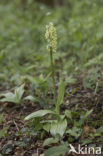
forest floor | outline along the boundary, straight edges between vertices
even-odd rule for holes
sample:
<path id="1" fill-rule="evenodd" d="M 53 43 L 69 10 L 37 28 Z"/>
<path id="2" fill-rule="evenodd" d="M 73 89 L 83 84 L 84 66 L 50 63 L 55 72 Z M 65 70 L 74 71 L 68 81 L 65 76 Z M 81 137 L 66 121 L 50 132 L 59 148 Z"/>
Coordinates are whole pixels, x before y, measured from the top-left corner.
<path id="1" fill-rule="evenodd" d="M 38 155 L 42 156 L 44 152 L 48 147 L 42 147 L 44 139 L 49 137 L 45 135 L 41 138 L 40 136 L 35 134 L 23 119 L 26 116 L 36 110 L 40 110 L 38 105 L 29 101 L 24 104 L 26 105 L 21 106 L 22 108 L 16 106 L 11 103 L 0 103 L 0 113 L 4 113 L 4 119 L 2 125 L 0 125 L 1 129 L 3 127 L 7 127 L 7 132 L 6 136 L 2 137 L 0 140 L 0 151 L 1 155 L 0 156 L 4 155 L 13 156 L 36 156 L 36 155 L 38 151 Z M 61 111 L 65 110 L 67 108 L 71 109 L 74 108 L 78 112 L 86 112 L 91 109 L 93 108 L 93 112 L 92 113 L 85 123 L 83 127 L 83 134 L 79 139 L 75 140 L 74 141 L 73 143 L 75 146 L 82 141 L 89 137 L 91 141 L 91 144 L 97 144 L 102 145 L 103 141 L 103 135 L 99 136 L 95 136 L 98 128 L 103 125 L 103 87 L 101 86 L 102 82 L 100 79 L 98 90 L 94 93 L 94 89 L 84 89 L 82 86 L 82 81 L 78 79 L 78 83 L 66 87 L 65 97 L 65 101 L 66 105 L 62 105 L 61 107 Z M 72 95 L 71 93 L 71 89 L 76 89 Z M 68 140 L 68 135 L 67 137 L 63 139 L 66 141 Z M 94 135 L 94 136 L 90 137 L 89 135 L 90 133 Z M 1 86 L 1 91 L 3 90 Z M 70 156 L 72 156 L 71 153 Z"/>

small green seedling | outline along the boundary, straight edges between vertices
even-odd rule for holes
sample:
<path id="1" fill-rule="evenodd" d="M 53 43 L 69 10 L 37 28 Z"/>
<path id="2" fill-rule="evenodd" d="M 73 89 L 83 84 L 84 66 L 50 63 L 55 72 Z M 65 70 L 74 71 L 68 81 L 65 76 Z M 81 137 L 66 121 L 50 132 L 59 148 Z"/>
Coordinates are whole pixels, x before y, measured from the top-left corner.
<path id="1" fill-rule="evenodd" d="M 11 102 L 17 104 L 21 104 L 22 100 L 22 97 L 24 93 L 24 84 L 19 87 L 15 89 L 14 93 L 10 92 L 3 94 L 0 95 L 1 99 L 0 100 L 2 102 Z"/>
<path id="2" fill-rule="evenodd" d="M 51 74 L 50 72 L 46 77 L 42 74 L 41 73 L 39 77 L 36 77 L 28 75 L 27 75 L 23 78 L 31 83 L 30 84 L 29 96 L 26 97 L 25 100 L 29 100 L 37 103 L 43 108 L 47 108 L 48 106 L 48 101 L 49 99 L 47 97 L 49 87 L 48 80 Z M 34 92 L 35 92 L 35 95 L 31 94 Z"/>

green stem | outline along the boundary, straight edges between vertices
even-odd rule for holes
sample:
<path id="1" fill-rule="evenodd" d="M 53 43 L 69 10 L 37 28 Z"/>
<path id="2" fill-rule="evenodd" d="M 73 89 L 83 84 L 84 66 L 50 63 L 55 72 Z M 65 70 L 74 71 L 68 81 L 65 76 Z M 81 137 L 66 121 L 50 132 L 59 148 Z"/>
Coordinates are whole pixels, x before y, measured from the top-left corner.
<path id="1" fill-rule="evenodd" d="M 55 73 L 53 59 L 53 53 L 51 48 L 50 51 L 50 59 L 51 63 L 52 77 L 53 87 L 54 97 L 55 107 L 56 105 L 56 100 L 57 102 L 56 97 L 56 92 L 55 79 Z"/>

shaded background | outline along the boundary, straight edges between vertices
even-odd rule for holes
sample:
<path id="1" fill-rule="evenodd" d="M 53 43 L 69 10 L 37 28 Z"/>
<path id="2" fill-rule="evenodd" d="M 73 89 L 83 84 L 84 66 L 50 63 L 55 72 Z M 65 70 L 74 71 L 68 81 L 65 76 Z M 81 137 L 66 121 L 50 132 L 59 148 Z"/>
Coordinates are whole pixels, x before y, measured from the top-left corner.
<path id="1" fill-rule="evenodd" d="M 97 82 L 98 78 L 102 76 L 103 48 L 103 0 L 62 0 L 16 0 L 4 0 L 0 2 L 0 83 L 7 88 L 13 84 L 20 84 L 23 80 L 24 76 L 28 75 L 37 76 L 41 74 L 47 75 L 50 71 L 49 66 L 49 56 L 46 49 L 45 32 L 45 27 L 49 22 L 53 22 L 56 27 L 58 36 L 58 49 L 55 55 L 57 73 L 61 70 L 62 75 L 65 79 L 67 83 L 71 83 L 75 82 L 75 77 L 81 76 L 83 80 L 84 87 L 90 87 L 89 81 L 94 84 Z"/>

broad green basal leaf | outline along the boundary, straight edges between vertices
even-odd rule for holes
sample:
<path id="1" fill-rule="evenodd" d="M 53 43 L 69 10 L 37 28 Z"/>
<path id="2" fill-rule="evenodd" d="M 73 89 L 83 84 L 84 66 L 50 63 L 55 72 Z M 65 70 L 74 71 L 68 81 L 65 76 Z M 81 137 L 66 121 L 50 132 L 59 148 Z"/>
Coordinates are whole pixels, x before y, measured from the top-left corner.
<path id="1" fill-rule="evenodd" d="M 38 99 L 37 98 L 30 95 L 28 96 L 23 99 L 28 100 L 35 102 L 38 102 L 40 100 Z"/>
<path id="2" fill-rule="evenodd" d="M 67 127 L 67 120 L 65 119 L 66 120 L 55 121 L 52 123 L 51 124 L 50 133 L 54 136 L 60 135 L 58 136 L 62 137 L 63 136 Z"/>
<path id="3" fill-rule="evenodd" d="M 25 120 L 29 120 L 33 118 L 42 117 L 48 114 L 55 114 L 53 111 L 49 110 L 40 110 L 35 112 L 34 112 L 29 115 L 26 117 L 25 116 Z"/>
<path id="4" fill-rule="evenodd" d="M 67 145 L 61 145 L 59 146 L 55 146 L 50 148 L 46 151 L 44 155 L 47 156 L 63 156 L 67 151 L 68 153 L 69 149 Z"/>
<path id="5" fill-rule="evenodd" d="M 46 146 L 50 144 L 57 143 L 58 143 L 59 139 L 57 138 L 49 138 L 45 140 L 43 144 L 43 146 Z"/>

